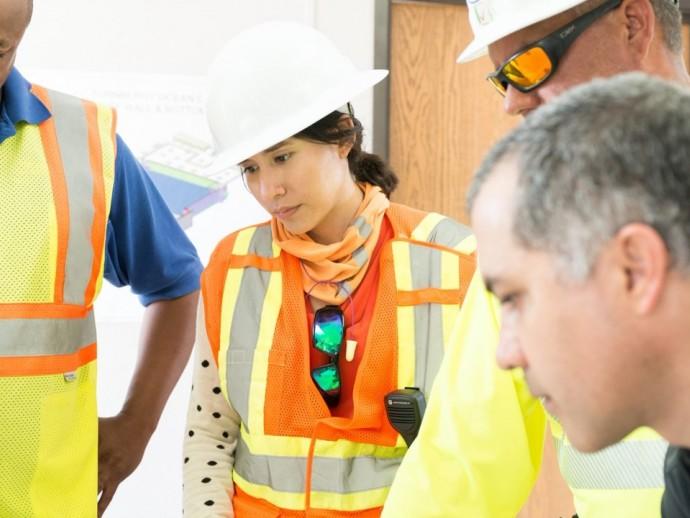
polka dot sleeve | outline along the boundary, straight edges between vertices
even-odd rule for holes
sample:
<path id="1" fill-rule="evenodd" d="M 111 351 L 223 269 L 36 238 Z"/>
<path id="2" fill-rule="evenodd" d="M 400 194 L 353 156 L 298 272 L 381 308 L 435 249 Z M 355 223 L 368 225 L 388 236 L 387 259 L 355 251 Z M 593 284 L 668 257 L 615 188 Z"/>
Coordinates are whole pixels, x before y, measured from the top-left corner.
<path id="1" fill-rule="evenodd" d="M 231 477 L 235 450 L 239 433 L 240 418 L 220 391 L 218 370 L 212 356 L 204 325 L 203 304 L 200 304 L 194 359 L 193 381 L 187 417 L 183 449 L 183 512 L 185 517 L 201 518 L 230 517 L 234 516 L 231 500 L 233 489 Z"/>

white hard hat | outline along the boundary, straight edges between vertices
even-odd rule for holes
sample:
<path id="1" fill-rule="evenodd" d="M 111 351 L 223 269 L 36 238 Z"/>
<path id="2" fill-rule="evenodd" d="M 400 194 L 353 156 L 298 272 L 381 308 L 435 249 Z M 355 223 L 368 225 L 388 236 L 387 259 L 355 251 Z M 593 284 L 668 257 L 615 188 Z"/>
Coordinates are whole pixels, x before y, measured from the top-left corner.
<path id="1" fill-rule="evenodd" d="M 294 135 L 347 103 L 354 97 L 382 80 L 388 75 L 388 70 L 358 70 L 350 60 L 340 52 L 326 36 L 309 26 L 293 22 L 275 21 L 260 24 L 243 31 L 231 40 L 216 58 L 209 73 L 209 94 L 206 107 L 209 126 L 219 152 L 216 167 L 234 165 Z"/>
<path id="2" fill-rule="evenodd" d="M 474 39 L 457 58 L 458 63 L 471 61 L 485 54 L 489 45 L 505 37 L 531 25 L 549 18 L 584 2 L 586 0 L 468 0 L 467 3 L 470 22 L 474 35 Z"/>

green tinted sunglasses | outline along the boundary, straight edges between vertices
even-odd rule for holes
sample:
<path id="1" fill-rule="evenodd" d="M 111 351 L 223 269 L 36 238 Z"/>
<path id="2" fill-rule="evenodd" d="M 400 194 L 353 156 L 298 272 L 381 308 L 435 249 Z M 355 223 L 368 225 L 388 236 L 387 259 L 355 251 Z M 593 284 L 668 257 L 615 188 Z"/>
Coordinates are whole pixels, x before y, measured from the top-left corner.
<path id="1" fill-rule="evenodd" d="M 311 374 L 313 380 L 328 405 L 332 406 L 338 403 L 340 394 L 341 380 L 338 362 L 340 351 L 344 340 L 345 330 L 345 323 L 343 314 L 339 306 L 329 305 L 315 311 L 312 337 L 314 348 L 329 356 L 329 364 L 312 369 Z"/>

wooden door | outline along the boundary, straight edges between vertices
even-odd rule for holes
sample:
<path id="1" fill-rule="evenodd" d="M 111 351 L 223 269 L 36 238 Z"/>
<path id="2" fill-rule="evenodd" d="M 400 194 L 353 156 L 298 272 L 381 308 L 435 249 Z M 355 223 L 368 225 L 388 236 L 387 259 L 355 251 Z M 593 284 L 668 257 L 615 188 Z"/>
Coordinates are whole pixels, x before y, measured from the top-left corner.
<path id="1" fill-rule="evenodd" d="M 439 3 L 394 1 L 391 6 L 390 51 L 389 159 L 402 180 L 392 199 L 423 209 L 438 211 L 467 223 L 464 197 L 469 179 L 489 147 L 519 121 L 503 113 L 500 96 L 483 77 L 492 69 L 487 57 L 462 65 L 454 63 L 458 54 L 471 39 L 466 6 Z"/>

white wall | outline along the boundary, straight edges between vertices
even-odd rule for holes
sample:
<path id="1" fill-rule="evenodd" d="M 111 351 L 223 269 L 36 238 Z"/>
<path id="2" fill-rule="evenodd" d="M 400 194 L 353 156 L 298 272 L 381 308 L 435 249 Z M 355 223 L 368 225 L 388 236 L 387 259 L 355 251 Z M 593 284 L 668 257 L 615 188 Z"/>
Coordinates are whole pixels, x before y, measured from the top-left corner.
<path id="1" fill-rule="evenodd" d="M 201 81 L 212 57 L 229 37 L 251 24 L 268 19 L 289 19 L 311 24 L 323 31 L 360 67 L 372 67 L 373 60 L 374 0 L 103 0 L 34 0 L 34 18 L 20 49 L 16 64 L 28 79 L 82 95 L 93 86 L 88 84 L 91 77 L 102 78 L 116 75 L 119 84 L 131 77 L 136 81 L 150 77 L 156 81 L 169 80 L 168 88 L 187 87 Z M 181 445 L 191 373 L 188 368 L 175 390 L 139 469 L 122 484 L 105 516 L 127 518 L 176 517 L 181 515 Z M 136 342 L 141 311 L 135 298 L 128 291 L 106 287 L 97 304 L 99 336 L 99 401 L 101 416 L 117 413 L 124 397 L 137 354 Z M 195 243 L 204 262 L 220 236 L 266 216 L 238 181 L 230 184 L 228 200 L 198 215 L 188 233 Z M 128 112 L 122 111 L 120 117 L 121 134 L 134 150 L 149 128 L 126 118 Z M 366 128 L 372 128 L 372 96 L 369 92 L 353 100 L 359 117 Z"/>

